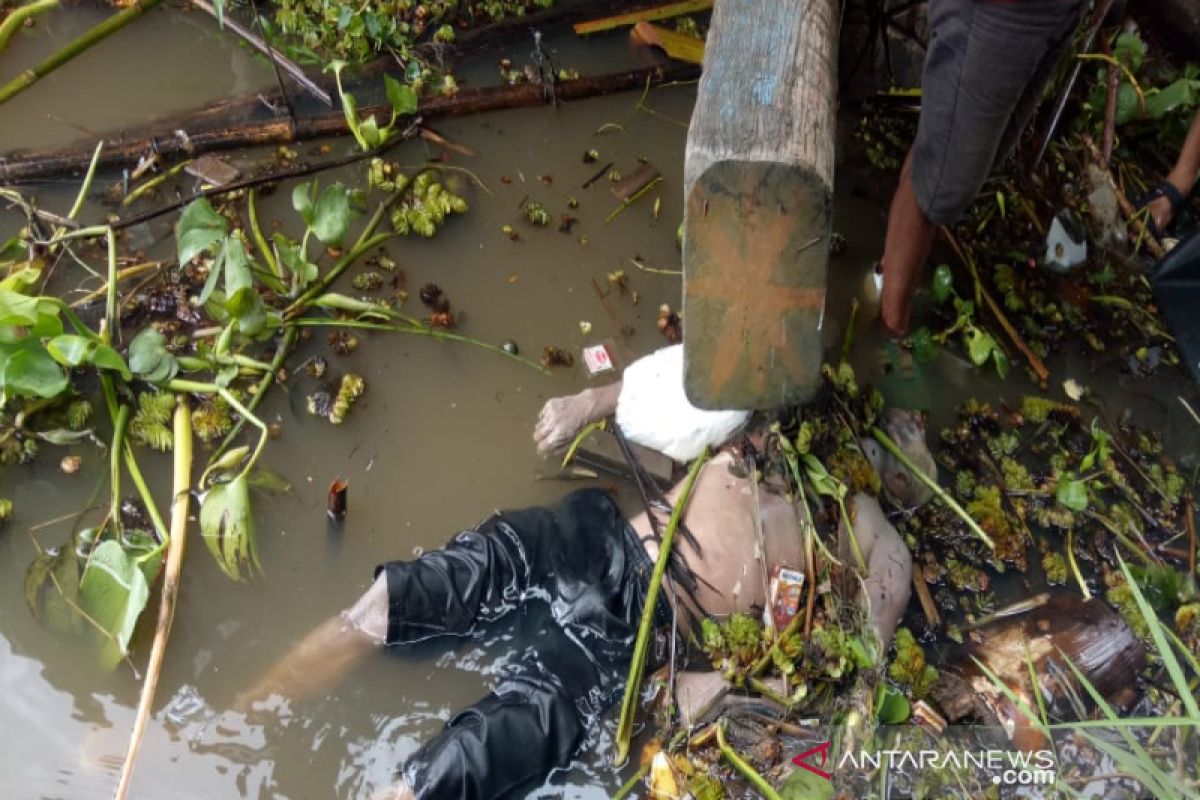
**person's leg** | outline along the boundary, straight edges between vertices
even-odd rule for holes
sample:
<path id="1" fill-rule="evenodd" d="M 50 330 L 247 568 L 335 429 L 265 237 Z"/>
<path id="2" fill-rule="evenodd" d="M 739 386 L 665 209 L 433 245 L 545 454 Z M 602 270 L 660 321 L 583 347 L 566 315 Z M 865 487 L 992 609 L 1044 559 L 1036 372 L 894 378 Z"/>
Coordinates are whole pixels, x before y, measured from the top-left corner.
<path id="1" fill-rule="evenodd" d="M 586 490 L 571 494 L 554 507 L 502 513 L 480 526 L 483 536 L 503 542 L 511 555 L 509 562 L 523 566 L 506 586 L 523 596 L 536 596 L 548 602 L 555 622 L 538 638 L 537 646 L 526 651 L 488 696 L 456 715 L 439 735 L 425 744 L 404 766 L 398 796 L 419 798 L 498 798 L 518 787 L 544 779 L 552 769 L 565 767 L 609 702 L 628 661 L 652 563 L 612 500 L 600 490 Z M 415 627 L 407 620 L 402 624 L 389 623 L 389 641 L 423 633 L 428 620 Z M 403 596 L 412 581 L 405 579 L 396 586 Z M 397 613 L 408 614 L 402 598 Z M 423 599 L 416 604 L 418 613 L 427 606 Z M 660 605 L 660 621 L 669 617 Z"/>
<path id="2" fill-rule="evenodd" d="M 912 182 L 912 166 L 913 154 L 911 149 L 902 169 L 898 187 L 893 197 L 889 213 L 884 253 L 882 260 L 883 282 L 880 303 L 880 314 L 885 331 L 889 335 L 895 337 L 904 335 L 909 329 L 910 302 L 922 267 L 928 258 L 936 232 L 936 226 L 921 210 Z"/>
<path id="3" fill-rule="evenodd" d="M 351 608 L 326 621 L 311 632 L 260 679 L 255 686 L 240 696 L 237 706 L 242 709 L 273 694 L 278 694 L 294 701 L 308 697 L 318 690 L 330 685 L 383 643 L 387 629 L 388 598 L 386 581 L 380 577 Z"/>
<path id="4" fill-rule="evenodd" d="M 1191 193 L 1195 186 L 1200 169 L 1200 110 L 1193 120 L 1175 165 L 1166 179 L 1185 199 Z M 1147 205 L 1158 230 L 1163 231 L 1174 219 L 1174 210 L 1168 198 L 1160 196 Z"/>
<path id="5" fill-rule="evenodd" d="M 450 798 L 465 800 L 490 800 L 507 796 L 515 789 L 543 781 L 555 768 L 566 768 L 594 722 L 598 709 L 594 697 L 602 693 L 600 672 L 582 648 L 553 623 L 539 637 L 538 644 L 516 659 L 501 682 L 484 698 L 456 714 L 441 733 L 424 744 L 404 765 L 400 774 L 401 784 L 418 800 Z"/>
<path id="6" fill-rule="evenodd" d="M 937 227 L 956 220 L 973 200 L 989 174 L 1017 106 L 1035 78 L 1045 55 L 1058 44 L 1064 24 L 1078 13 L 1078 4 L 1053 0 L 1024 0 L 1020 3 L 998 3 L 979 0 L 932 0 L 929 12 L 930 39 L 922 80 L 922 108 L 916 137 L 892 205 L 882 261 L 883 289 L 881 313 L 885 327 L 893 334 L 907 333 L 910 301 Z"/>

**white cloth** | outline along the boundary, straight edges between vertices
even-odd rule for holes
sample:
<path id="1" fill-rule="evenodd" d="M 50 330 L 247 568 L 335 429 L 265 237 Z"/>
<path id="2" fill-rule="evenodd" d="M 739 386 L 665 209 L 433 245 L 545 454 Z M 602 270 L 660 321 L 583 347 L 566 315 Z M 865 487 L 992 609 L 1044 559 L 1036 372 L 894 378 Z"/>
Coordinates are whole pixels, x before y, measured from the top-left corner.
<path id="1" fill-rule="evenodd" d="M 684 391 L 683 362 L 683 345 L 674 345 L 659 350 L 634 362 L 625 369 L 616 412 L 617 423 L 628 438 L 642 445 L 661 452 L 678 461 L 689 461 L 699 456 L 706 446 L 715 447 L 726 442 L 735 431 L 746 423 L 750 415 L 748 411 L 714 411 L 698 409 L 689 402 Z"/>

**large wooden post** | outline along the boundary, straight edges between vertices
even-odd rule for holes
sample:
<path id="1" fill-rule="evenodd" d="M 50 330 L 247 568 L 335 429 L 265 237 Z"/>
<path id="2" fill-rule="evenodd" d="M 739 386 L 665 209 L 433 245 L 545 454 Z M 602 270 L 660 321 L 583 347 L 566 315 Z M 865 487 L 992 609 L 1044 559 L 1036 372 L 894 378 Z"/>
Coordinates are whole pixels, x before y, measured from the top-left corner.
<path id="1" fill-rule="evenodd" d="M 834 164 L 836 89 L 837 0 L 717 0 L 706 44 L 703 71 L 688 136 L 685 170 L 684 295 L 685 384 L 689 399 L 700 408 L 772 408 L 803 401 L 812 395 L 819 381 Z"/>

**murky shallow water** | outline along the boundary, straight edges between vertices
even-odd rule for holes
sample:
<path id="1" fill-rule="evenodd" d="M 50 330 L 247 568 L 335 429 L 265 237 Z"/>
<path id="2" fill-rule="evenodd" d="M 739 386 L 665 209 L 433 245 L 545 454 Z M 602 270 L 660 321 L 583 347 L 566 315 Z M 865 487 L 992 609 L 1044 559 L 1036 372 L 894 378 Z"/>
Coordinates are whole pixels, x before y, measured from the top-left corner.
<path id="1" fill-rule="evenodd" d="M 284 436 L 270 445 L 265 462 L 293 484 L 290 494 L 258 497 L 256 507 L 264 577 L 236 585 L 219 572 L 197 538 L 192 538 L 157 707 L 140 757 L 134 785 L 138 797 L 361 797 L 389 784 L 394 768 L 457 709 L 481 695 L 500 666 L 535 642 L 545 616 L 534 608 L 470 639 L 427 644 L 402 654 L 378 654 L 319 699 L 277 709 L 252 723 L 217 714 L 308 630 L 349 603 L 368 585 L 374 564 L 436 546 L 497 508 L 548 502 L 575 486 L 539 478 L 552 470 L 534 454 L 529 434 L 542 401 L 588 385 L 582 365 L 545 377 L 487 352 L 417 338 L 368 334 L 353 357 L 331 359 L 331 369 L 364 374 L 369 391 L 340 430 L 305 415 L 302 403 L 313 384 L 301 375 L 263 404 L 263 417 L 283 423 Z M 474 170 L 495 195 L 470 194 L 471 210 L 431 242 L 403 240 L 387 246 L 413 290 L 431 280 L 442 286 L 459 312 L 463 332 L 495 343 L 511 337 L 533 358 L 549 343 L 571 348 L 612 337 L 624 361 L 663 344 L 654 326 L 659 303 L 678 304 L 678 278 L 640 273 L 628 263 L 634 255 L 657 267 L 678 267 L 674 230 L 681 216 L 683 126 L 635 110 L 636 93 L 561 107 L 501 113 L 439 124 L 440 132 L 480 154 L 453 162 Z M 106 474 L 102 455 L 77 447 L 86 467 L 69 479 L 56 471 L 63 450 L 48 448 L 37 464 L 4 472 L 3 494 L 16 502 L 17 519 L 0 533 L 0 712 L 6 743 L 0 750 L 0 793 L 7 797 L 87 798 L 111 793 L 123 755 L 140 684 L 128 668 L 101 675 L 89 650 L 45 633 L 31 619 L 22 596 L 23 572 L 36 550 L 67 539 L 70 521 L 31 531 L 31 527 L 83 507 Z M 6 107 L 0 126 L 2 147 L 59 144 L 77 138 L 76 125 L 102 131 L 271 81 L 268 66 L 215 35 L 206 20 L 164 9 L 117 38 Z M 840 319 L 881 241 L 891 180 L 845 168 L 840 172 L 835 227 L 849 237 L 849 251 L 831 265 L 829 344 L 838 346 Z M 971 394 L 1016 400 L 1027 387 L 999 381 L 948 355 L 916 377 L 881 377 L 888 401 L 932 410 L 932 430 L 949 422 L 955 403 Z M 1194 441 L 1194 428 L 1168 390 L 1089 375 L 1087 362 L 1064 359 L 1054 367 L 1056 381 L 1073 375 L 1086 384 L 1112 386 L 1184 453 Z M 591 146 L 627 173 L 645 156 L 663 172 L 661 221 L 651 219 L 652 197 L 605 225 L 602 218 L 616 205 L 603 180 L 585 191 L 579 185 L 597 169 L 579 158 Z M 607 727 L 594 748 L 532 796 L 605 798 L 623 778 L 607 764 Z M 571 235 L 526 226 L 516 207 L 526 195 L 562 214 L 568 195 L 580 198 L 580 223 Z M 337 475 L 350 480 L 350 514 L 342 531 L 330 531 L 324 517 L 325 487 Z M 650 102 L 666 116 L 686 121 L 694 95 L 691 86 L 653 91 Z M 618 48 L 595 45 L 570 50 L 565 63 L 615 69 L 627 59 Z M 621 267 L 642 300 L 610 296 L 611 319 L 592 286 Z M 878 373 L 880 347 L 863 313 L 857 357 L 860 374 Z M 26 37 L 4 57 L 3 72 L 54 48 L 45 40 Z M 74 11 L 50 18 L 55 44 L 94 19 Z M 144 458 L 158 498 L 167 496 L 168 467 Z M 291 219 L 282 190 L 260 209 L 265 217 Z M 111 91 L 81 91 L 79 82 L 102 67 Z M 69 206 L 70 190 L 43 192 L 46 207 Z M 394 157 L 417 164 L 430 152 L 413 143 Z M 169 217 L 146 233 L 169 247 Z M 137 640 L 135 663 L 142 663 L 150 642 L 145 630 Z M 607 121 L 623 125 L 622 134 L 593 135 Z M 500 230 L 507 223 L 518 229 L 523 241 L 511 243 Z M 357 184 L 362 171 L 348 170 L 335 177 Z M 637 329 L 625 340 L 616 331 L 626 321 Z M 324 354 L 325 344 L 315 340 L 306 351 Z"/>

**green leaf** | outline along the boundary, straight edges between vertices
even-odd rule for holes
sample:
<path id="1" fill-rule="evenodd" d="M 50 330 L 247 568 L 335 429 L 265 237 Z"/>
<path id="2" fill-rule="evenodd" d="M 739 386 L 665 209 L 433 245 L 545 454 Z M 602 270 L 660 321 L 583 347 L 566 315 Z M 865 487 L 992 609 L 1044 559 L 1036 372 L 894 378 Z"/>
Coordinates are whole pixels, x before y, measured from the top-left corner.
<path id="1" fill-rule="evenodd" d="M 110 539 L 100 543 L 91 554 L 79 588 L 79 604 L 97 624 L 112 637 L 103 643 L 101 659 L 103 667 L 112 669 L 126 653 L 138 619 L 149 597 L 149 585 L 135 558 L 124 550 L 118 542 Z"/>
<path id="2" fill-rule="evenodd" d="M 879 721 L 885 725 L 898 725 L 906 721 L 911 713 L 911 706 L 905 695 L 894 687 L 886 683 L 881 683 L 876 700 L 876 710 Z"/>
<path id="3" fill-rule="evenodd" d="M 1089 502 L 1087 489 L 1084 482 L 1062 475 L 1059 479 L 1056 494 L 1057 501 L 1065 507 L 1077 512 L 1081 512 L 1087 509 Z"/>
<path id="4" fill-rule="evenodd" d="M 129 368 L 132 373 L 151 383 L 162 383 L 174 377 L 178 370 L 178 364 L 173 355 L 167 350 L 164 335 L 153 328 L 146 328 L 135 337 L 128 348 Z"/>
<path id="5" fill-rule="evenodd" d="M 349 217 L 349 197 L 344 187 L 340 183 L 326 188 L 318 201 L 311 226 L 313 232 L 322 243 L 336 247 L 340 247 L 348 231 Z"/>
<path id="6" fill-rule="evenodd" d="M 780 789 L 779 795 L 782 800 L 829 800 L 834 797 L 834 783 L 806 769 L 796 768 L 790 773 Z M 813 756 L 812 764 L 828 772 L 832 772 L 833 763 L 823 764 L 819 756 Z"/>
<path id="7" fill-rule="evenodd" d="M 953 285 L 953 277 L 949 267 L 943 264 L 938 266 L 935 270 L 931 290 L 932 295 L 935 303 L 940 304 L 944 303 L 954 292 Z"/>
<path id="8" fill-rule="evenodd" d="M 1137 33 L 1127 31 L 1118 36 L 1113 48 L 1113 55 L 1133 73 L 1137 73 L 1143 64 L 1146 48 L 1145 44 Z"/>
<path id="9" fill-rule="evenodd" d="M 419 104 L 417 95 L 412 87 L 397 80 L 390 75 L 384 74 L 385 87 L 388 100 L 392 107 L 392 118 L 393 122 L 398 116 L 413 114 L 418 110 Z"/>
<path id="10" fill-rule="evenodd" d="M 1146 100 L 1146 113 L 1151 119 L 1160 120 L 1178 109 L 1189 109 L 1195 106 L 1197 102 L 1197 82 L 1186 78 L 1180 78 L 1162 89 L 1149 93 Z"/>
<path id="11" fill-rule="evenodd" d="M 37 323 L 41 307 L 41 300 L 36 297 L 31 297 L 9 289 L 0 289 L 0 324 L 5 326 L 18 325 L 26 326 Z"/>
<path id="12" fill-rule="evenodd" d="M 385 141 L 390 131 L 390 127 L 381 130 L 373 115 L 368 115 L 360 122 L 358 135 L 360 141 L 366 150 L 377 147 Z"/>
<path id="13" fill-rule="evenodd" d="M 208 250 L 223 239 L 228 230 L 228 221 L 216 212 L 205 197 L 191 202 L 181 215 L 177 228 L 177 243 L 178 261 L 181 266 L 185 265 L 197 255 Z"/>
<path id="14" fill-rule="evenodd" d="M 26 266 L 7 275 L 0 283 L 0 289 L 13 291 L 21 293 L 35 285 L 42 275 L 41 268 Z M 0 250 L 0 258 L 3 254 L 3 250 Z"/>
<path id="15" fill-rule="evenodd" d="M 239 292 L 245 289 L 253 289 L 254 280 L 251 267 L 252 263 L 242 239 L 237 236 L 231 236 L 226 239 L 222 252 L 222 260 L 224 264 L 224 289 L 227 298 L 231 298 Z"/>
<path id="16" fill-rule="evenodd" d="M 298 245 L 279 233 L 275 233 L 273 239 L 278 260 L 296 277 L 300 288 L 304 288 L 318 277 L 318 267 L 313 263 L 306 260 L 301 253 Z"/>
<path id="17" fill-rule="evenodd" d="M 228 483 L 214 486 L 201 499 L 200 524 L 201 532 L 207 546 L 224 572 L 237 581 L 253 575 L 259 568 L 254 520 L 252 514 L 247 476 L 243 472 Z"/>
<path id="18" fill-rule="evenodd" d="M 997 374 L 1002 380 L 1007 377 L 1010 367 L 1010 363 L 1008 358 L 999 346 L 995 346 L 992 352 L 993 361 L 996 369 Z"/>
<path id="19" fill-rule="evenodd" d="M 928 363 L 937 358 L 939 349 L 928 327 L 920 327 L 909 336 L 909 345 L 915 358 L 918 363 Z"/>
<path id="20" fill-rule="evenodd" d="M 164 560 L 167 542 L 159 543 L 147 531 L 136 529 L 126 529 L 123 533 L 123 543 L 125 551 L 134 559 L 146 582 L 147 586 L 152 586 L 156 579 Z"/>
<path id="21" fill-rule="evenodd" d="M 86 364 L 91 364 L 101 369 L 115 370 L 126 380 L 130 380 L 132 375 L 119 353 L 107 345 L 99 341 L 76 335 L 65 334 L 52 338 L 46 346 L 49 353 L 59 363 L 68 367 L 77 367 Z"/>
<path id="22" fill-rule="evenodd" d="M 991 335 L 974 326 L 970 326 L 964 333 L 964 338 L 971 361 L 977 366 L 982 366 L 991 358 L 994 351 L 998 350 L 997 344 Z"/>
<path id="23" fill-rule="evenodd" d="M 49 398 L 55 397 L 65 391 L 68 385 L 68 378 L 65 372 L 42 346 L 34 342 L 30 342 L 7 352 L 0 375 L 0 386 L 6 396 L 16 395 Z"/>
<path id="24" fill-rule="evenodd" d="M 72 546 L 64 546 L 57 549 L 40 553 L 30 564 L 25 573 L 24 590 L 25 598 L 30 611 L 39 624 L 53 633 L 60 634 L 76 633 L 79 629 L 82 619 L 72 606 L 77 603 L 79 588 L 79 564 Z"/>
<path id="25" fill-rule="evenodd" d="M 1183 703 L 1188 716 L 1195 720 L 1200 718 L 1200 708 L 1180 665 L 1164 632 L 1164 626 L 1154 615 L 1153 610 L 1130 573 L 1128 567 L 1117 551 L 1117 559 L 1129 585 L 1130 590 L 1142 614 L 1147 620 L 1149 629 L 1157 650 L 1158 655 L 1171 678 L 1175 691 Z"/>
<path id="26" fill-rule="evenodd" d="M 316 192 L 317 184 L 314 180 L 312 184 L 299 184 L 294 187 L 292 194 L 292 206 L 301 216 L 306 225 L 311 227 L 313 220 L 313 198 Z"/>
<path id="27" fill-rule="evenodd" d="M 1124 125 L 1137 116 L 1140 110 L 1139 100 L 1136 91 L 1126 79 L 1118 86 L 1115 120 L 1115 125 Z"/>

